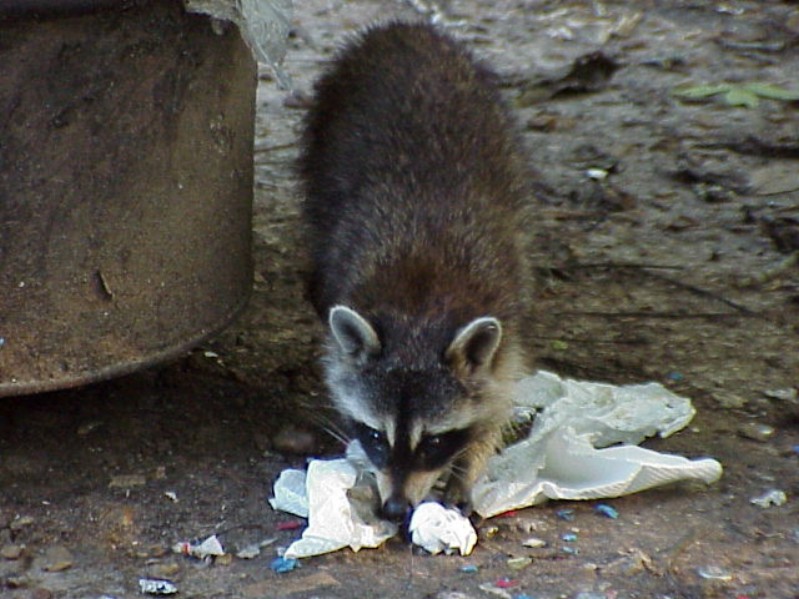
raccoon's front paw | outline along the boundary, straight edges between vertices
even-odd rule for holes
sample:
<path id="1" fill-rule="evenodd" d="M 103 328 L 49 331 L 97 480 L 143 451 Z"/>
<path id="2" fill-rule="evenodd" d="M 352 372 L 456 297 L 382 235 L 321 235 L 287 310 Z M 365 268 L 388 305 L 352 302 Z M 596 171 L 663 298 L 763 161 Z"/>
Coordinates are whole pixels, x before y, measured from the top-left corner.
<path id="1" fill-rule="evenodd" d="M 463 515 L 467 517 L 471 516 L 473 509 L 471 498 L 471 489 L 466 487 L 461 481 L 457 481 L 450 479 L 444 491 L 443 502 L 446 507 L 457 508 Z"/>

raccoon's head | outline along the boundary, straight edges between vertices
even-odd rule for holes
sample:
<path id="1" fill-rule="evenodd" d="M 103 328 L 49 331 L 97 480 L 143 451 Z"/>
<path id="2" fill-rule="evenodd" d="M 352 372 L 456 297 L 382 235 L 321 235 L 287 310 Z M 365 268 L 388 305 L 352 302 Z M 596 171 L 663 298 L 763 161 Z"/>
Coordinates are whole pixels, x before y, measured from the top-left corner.
<path id="1" fill-rule="evenodd" d="M 352 309 L 336 305 L 330 312 L 330 338 L 326 360 L 328 384 L 337 408 L 350 423 L 353 436 L 359 440 L 376 472 L 384 516 L 400 521 L 409 509 L 422 501 L 442 474 L 468 456 L 475 446 L 486 446 L 485 429 L 502 427 L 507 408 L 492 384 L 495 356 L 502 340 L 502 329 L 498 320 L 491 317 L 478 318 L 454 331 L 411 323 L 401 325 L 390 334 L 373 325 Z"/>

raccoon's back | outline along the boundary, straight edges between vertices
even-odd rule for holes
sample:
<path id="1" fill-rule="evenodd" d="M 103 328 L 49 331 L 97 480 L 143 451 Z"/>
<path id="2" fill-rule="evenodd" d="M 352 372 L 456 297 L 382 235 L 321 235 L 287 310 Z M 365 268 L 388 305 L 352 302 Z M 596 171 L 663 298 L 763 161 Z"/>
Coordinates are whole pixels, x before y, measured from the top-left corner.
<path id="1" fill-rule="evenodd" d="M 526 189 L 517 140 L 491 73 L 452 40 L 429 25 L 398 23 L 370 30 L 345 49 L 317 85 L 315 102 L 307 118 L 300 167 L 306 193 L 305 214 L 311 228 L 311 243 L 315 267 L 310 296 L 321 315 L 334 303 L 392 301 L 409 307 L 449 293 L 467 294 L 471 285 L 475 303 L 514 303 L 519 294 L 514 282 L 522 277 L 517 238 L 520 225 L 520 208 Z"/>

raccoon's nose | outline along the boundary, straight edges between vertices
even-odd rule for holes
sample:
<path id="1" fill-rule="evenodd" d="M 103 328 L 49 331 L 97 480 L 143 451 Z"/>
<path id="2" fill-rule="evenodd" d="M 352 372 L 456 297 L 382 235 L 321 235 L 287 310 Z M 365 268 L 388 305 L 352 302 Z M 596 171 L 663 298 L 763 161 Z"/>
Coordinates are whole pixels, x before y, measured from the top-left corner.
<path id="1" fill-rule="evenodd" d="M 411 507 L 410 502 L 402 496 L 394 495 L 389 498 L 384 504 L 382 510 L 384 517 L 394 522 L 403 522 L 406 516 Z"/>

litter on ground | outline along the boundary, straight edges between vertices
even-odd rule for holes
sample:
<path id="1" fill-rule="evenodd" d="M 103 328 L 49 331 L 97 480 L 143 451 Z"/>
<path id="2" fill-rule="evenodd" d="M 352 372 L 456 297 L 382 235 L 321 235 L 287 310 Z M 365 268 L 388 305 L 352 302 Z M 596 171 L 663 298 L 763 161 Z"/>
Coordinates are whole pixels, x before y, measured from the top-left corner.
<path id="1" fill-rule="evenodd" d="M 517 387 L 516 410 L 521 417 L 535 417 L 529 435 L 490 460 L 486 474 L 477 483 L 472 494 L 475 511 L 486 518 L 556 499 L 581 500 L 618 497 L 682 480 L 699 480 L 709 484 L 721 477 L 722 465 L 710 458 L 693 460 L 636 446 L 646 438 L 656 434 L 664 438 L 684 428 L 696 413 L 689 399 L 678 396 L 657 383 L 622 386 L 562 379 L 553 373 L 540 372 L 522 380 Z M 347 458 L 310 461 L 307 472 L 299 470 L 284 470 L 275 484 L 271 507 L 310 519 L 302 537 L 286 550 L 286 558 L 308 557 L 348 547 L 356 551 L 363 547 L 376 547 L 395 534 L 398 527 L 380 519 L 374 511 L 374 502 L 356 502 L 354 488 L 371 489 L 375 480 L 357 440 L 349 445 Z M 467 519 L 430 501 L 417 507 L 411 524 L 412 540 L 432 553 L 456 551 L 468 556 L 476 541 L 476 533 Z M 619 515 L 612 507 L 597 507 L 597 512 L 612 519 Z M 573 520 L 573 510 L 558 510 L 559 519 Z"/>

